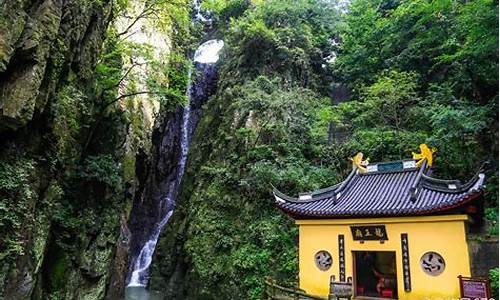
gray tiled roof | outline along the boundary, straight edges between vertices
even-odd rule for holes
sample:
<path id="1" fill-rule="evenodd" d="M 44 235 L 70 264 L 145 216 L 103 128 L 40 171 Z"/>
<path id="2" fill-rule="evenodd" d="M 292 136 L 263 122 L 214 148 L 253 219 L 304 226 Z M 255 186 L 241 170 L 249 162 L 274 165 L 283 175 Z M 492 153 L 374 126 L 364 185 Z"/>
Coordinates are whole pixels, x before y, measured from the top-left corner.
<path id="1" fill-rule="evenodd" d="M 484 174 L 479 173 L 467 183 L 462 184 L 457 180 L 440 180 L 425 175 L 424 165 L 421 169 L 414 168 L 396 171 L 359 174 L 354 170 L 346 180 L 332 187 L 309 193 L 303 193 L 299 199 L 287 196 L 274 189 L 275 200 L 278 207 L 295 218 L 303 218 L 307 217 L 318 218 L 353 217 L 415 215 L 429 214 L 441 211 L 449 210 L 462 205 L 476 198 L 482 194 L 482 187 L 484 180 Z"/>

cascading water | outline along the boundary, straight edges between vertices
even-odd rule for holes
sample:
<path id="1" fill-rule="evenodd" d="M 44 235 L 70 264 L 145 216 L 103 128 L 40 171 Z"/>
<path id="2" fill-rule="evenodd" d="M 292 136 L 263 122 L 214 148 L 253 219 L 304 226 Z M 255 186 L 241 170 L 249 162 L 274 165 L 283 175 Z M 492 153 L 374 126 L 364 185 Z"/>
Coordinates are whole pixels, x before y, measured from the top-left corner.
<path id="1" fill-rule="evenodd" d="M 194 116 L 190 113 L 193 107 L 200 111 L 202 103 L 208 98 L 207 85 L 207 81 L 213 80 L 213 76 L 214 70 L 213 65 L 219 58 L 218 54 L 223 46 L 223 41 L 217 40 L 209 40 L 201 45 L 195 53 L 194 59 L 196 70 L 202 74 L 195 80 L 191 80 L 191 71 L 189 75 L 189 82 L 186 94 L 189 101 L 182 111 L 182 122 L 180 122 L 179 147 L 180 149 L 174 179 L 168 183 L 168 187 L 164 189 L 167 193 L 158 204 L 158 211 L 162 212 L 158 220 L 154 225 L 146 241 L 138 254 L 133 261 L 127 287 L 145 287 L 148 282 L 148 274 L 155 248 L 162 230 L 172 215 L 177 195 L 185 169 L 191 136 L 199 118 L 199 114 Z"/>

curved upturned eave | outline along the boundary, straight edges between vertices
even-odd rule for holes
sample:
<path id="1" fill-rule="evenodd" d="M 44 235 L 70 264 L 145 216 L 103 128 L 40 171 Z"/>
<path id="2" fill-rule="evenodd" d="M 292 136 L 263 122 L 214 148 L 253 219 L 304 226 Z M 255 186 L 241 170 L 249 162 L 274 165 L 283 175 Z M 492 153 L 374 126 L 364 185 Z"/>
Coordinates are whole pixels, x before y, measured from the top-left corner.
<path id="1" fill-rule="evenodd" d="M 331 196 L 335 194 L 336 190 L 344 181 L 330 187 L 320 190 L 321 192 L 314 191 L 309 193 L 305 193 L 302 195 L 309 195 L 312 197 L 309 199 L 301 199 L 289 196 L 281 192 L 277 189 L 273 187 L 273 194 L 277 203 L 287 203 L 285 202 L 294 203 L 307 203 L 322 200 Z"/>
<path id="2" fill-rule="evenodd" d="M 423 175 L 423 187 L 430 190 L 447 193 L 463 193 L 463 192 L 481 188 L 484 182 L 485 178 L 485 174 L 481 172 L 478 172 L 468 181 L 464 184 L 462 184 L 457 180 L 446 180 L 435 178 L 429 176 Z M 449 184 L 453 184 L 457 185 L 457 188 L 453 189 L 448 188 L 450 187 L 435 185 L 440 183 L 448 185 Z"/>
<path id="3" fill-rule="evenodd" d="M 300 202 L 298 198 L 294 198 L 287 195 L 281 192 L 275 188 L 273 188 L 273 194 L 277 203 L 294 202 Z"/>

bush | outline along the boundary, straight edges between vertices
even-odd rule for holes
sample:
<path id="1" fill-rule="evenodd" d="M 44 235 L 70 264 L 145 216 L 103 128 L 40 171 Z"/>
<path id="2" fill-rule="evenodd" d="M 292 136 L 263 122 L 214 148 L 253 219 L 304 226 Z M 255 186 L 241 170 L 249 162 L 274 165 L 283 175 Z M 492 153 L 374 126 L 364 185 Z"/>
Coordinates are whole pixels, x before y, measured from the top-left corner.
<path id="1" fill-rule="evenodd" d="M 86 158 L 78 173 L 78 177 L 89 181 L 93 181 L 100 182 L 105 184 L 109 187 L 117 189 L 117 188 L 121 187 L 122 180 L 121 175 L 120 168 L 111 155 L 106 154 L 104 155 L 90 156 Z"/>
<path id="2" fill-rule="evenodd" d="M 499 268 L 494 268 L 496 269 L 492 269 L 489 271 L 491 288 L 492 292 L 492 297 L 495 299 L 499 299 Z"/>
<path id="3" fill-rule="evenodd" d="M 66 86 L 57 94 L 57 100 L 52 104 L 53 124 L 53 132 L 56 139 L 56 151 L 58 159 L 64 163 L 74 163 L 78 158 L 81 150 L 80 147 L 80 133 L 85 121 L 90 118 L 90 113 L 86 103 L 86 98 L 81 91 L 71 86 Z"/>
<path id="4" fill-rule="evenodd" d="M 35 166 L 34 162 L 31 160 L 11 158 L 11 162 L 0 162 L 0 236 L 2 237 L 0 241 L 0 261 L 23 254 L 24 245 L 22 241 L 23 227 L 25 218 L 29 216 L 28 211 L 31 201 L 35 201 L 37 195 L 32 183 Z"/>
<path id="5" fill-rule="evenodd" d="M 489 235 L 498 236 L 499 234 L 499 226 L 498 222 L 499 216 L 498 210 L 495 206 L 495 208 L 486 208 L 485 212 L 485 216 L 488 221 L 490 226 L 489 225 L 488 233 Z"/>

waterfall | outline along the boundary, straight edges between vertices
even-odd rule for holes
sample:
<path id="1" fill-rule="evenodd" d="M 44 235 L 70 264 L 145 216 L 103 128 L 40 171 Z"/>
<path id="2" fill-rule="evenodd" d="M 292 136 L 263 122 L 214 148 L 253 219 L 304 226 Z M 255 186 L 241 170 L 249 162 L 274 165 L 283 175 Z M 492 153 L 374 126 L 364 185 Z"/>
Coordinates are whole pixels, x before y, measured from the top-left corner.
<path id="1" fill-rule="evenodd" d="M 219 52 L 222 48 L 224 44 L 223 41 L 219 40 L 210 40 L 206 42 L 199 46 L 195 53 L 194 57 L 194 61 L 199 63 L 206 64 L 212 64 L 217 62 L 219 58 Z"/>
<path id="2" fill-rule="evenodd" d="M 164 212 L 155 224 L 142 248 L 133 261 L 127 287 L 146 287 L 149 278 L 148 274 L 154 252 L 161 232 L 173 213 L 176 199 L 184 173 L 188 154 L 191 137 L 199 117 L 199 113 L 194 115 L 191 112 L 192 109 L 201 110 L 201 106 L 207 99 L 209 95 L 209 84 L 207 81 L 213 80 L 211 73 L 215 72 L 213 66 L 219 58 L 218 54 L 224 44 L 222 40 L 209 40 L 201 45 L 195 52 L 194 58 L 196 70 L 202 74 L 197 79 L 193 79 L 190 71 L 188 87 L 186 93 L 188 102 L 182 110 L 182 120 L 179 127 L 179 148 L 180 148 L 174 180 L 170 181 L 166 190 L 168 191 L 158 204 L 158 211 Z"/>

